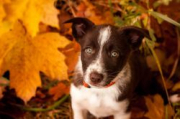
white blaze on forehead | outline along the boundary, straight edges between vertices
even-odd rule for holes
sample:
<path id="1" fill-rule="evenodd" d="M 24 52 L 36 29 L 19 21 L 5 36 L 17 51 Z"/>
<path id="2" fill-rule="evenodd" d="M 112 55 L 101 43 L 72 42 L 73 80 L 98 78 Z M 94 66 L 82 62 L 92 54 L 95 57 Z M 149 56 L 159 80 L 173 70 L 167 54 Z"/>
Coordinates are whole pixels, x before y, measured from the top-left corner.
<path id="1" fill-rule="evenodd" d="M 108 26 L 106 27 L 101 29 L 100 32 L 98 40 L 98 42 L 100 45 L 101 48 L 105 43 L 106 42 L 107 42 L 110 37 L 111 33 L 111 29 L 110 26 Z"/>

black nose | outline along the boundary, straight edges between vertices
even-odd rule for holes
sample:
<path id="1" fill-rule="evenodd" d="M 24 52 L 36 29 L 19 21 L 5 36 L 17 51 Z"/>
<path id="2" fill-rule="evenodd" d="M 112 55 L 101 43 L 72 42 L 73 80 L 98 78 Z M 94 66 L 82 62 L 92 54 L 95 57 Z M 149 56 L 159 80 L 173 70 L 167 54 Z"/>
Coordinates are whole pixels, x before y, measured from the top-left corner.
<path id="1" fill-rule="evenodd" d="M 90 79 L 93 84 L 96 84 L 102 81 L 103 79 L 103 75 L 99 73 L 95 72 L 92 72 L 90 75 Z"/>

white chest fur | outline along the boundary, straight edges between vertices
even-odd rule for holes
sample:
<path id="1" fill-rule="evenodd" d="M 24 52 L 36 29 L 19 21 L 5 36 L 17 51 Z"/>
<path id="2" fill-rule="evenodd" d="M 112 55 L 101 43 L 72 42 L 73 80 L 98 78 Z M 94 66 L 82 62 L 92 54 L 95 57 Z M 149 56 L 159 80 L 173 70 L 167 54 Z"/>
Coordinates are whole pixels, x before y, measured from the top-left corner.
<path id="1" fill-rule="evenodd" d="M 86 88 L 82 86 L 77 88 L 72 83 L 71 87 L 72 105 L 75 111 L 76 110 L 87 110 L 95 116 L 98 117 L 103 117 L 112 115 L 116 115 L 116 114 L 124 116 L 122 115 L 124 115 L 128 105 L 128 100 L 126 100 L 118 102 L 117 99 L 120 93 L 121 93 L 118 88 L 117 85 L 119 84 L 116 84 L 108 88 L 98 89 L 90 88 Z"/>

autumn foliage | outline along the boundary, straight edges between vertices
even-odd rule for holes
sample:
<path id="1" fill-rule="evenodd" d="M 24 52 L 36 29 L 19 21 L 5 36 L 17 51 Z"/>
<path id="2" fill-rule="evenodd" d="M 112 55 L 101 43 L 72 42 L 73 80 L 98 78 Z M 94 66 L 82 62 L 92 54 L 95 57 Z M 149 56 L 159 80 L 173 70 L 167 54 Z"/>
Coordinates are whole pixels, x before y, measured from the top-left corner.
<path id="1" fill-rule="evenodd" d="M 115 0 L 91 0 L 93 1 L 85 0 L 69 1 L 61 0 L 0 0 L 0 79 L 0 99 L 6 98 L 7 94 L 11 97 L 10 89 L 16 90 L 14 95 L 27 104 L 31 105 L 33 101 L 36 102 L 36 106 L 42 107 L 43 103 L 47 102 L 56 102 L 64 96 L 69 94 L 70 83 L 72 79 L 74 69 L 77 62 L 80 50 L 80 47 L 72 36 L 70 25 L 66 24 L 63 24 L 64 21 L 73 17 L 85 17 L 90 19 L 96 24 L 111 24 L 119 26 L 130 25 L 134 25 L 148 29 L 156 38 L 157 42 L 153 41 L 153 46 L 154 50 L 157 54 L 164 75 L 165 82 L 169 91 L 178 92 L 180 87 L 179 64 L 178 64 L 180 48 L 180 42 L 177 42 L 180 38 L 176 29 L 179 24 L 174 22 L 170 23 L 164 22 L 168 20 L 157 17 L 153 14 L 152 9 L 158 12 L 169 15 L 173 19 L 177 21 L 180 20 L 179 7 L 180 3 L 170 2 L 172 0 L 159 0 L 160 2 L 152 0 L 141 2 L 125 0 L 113 1 Z M 164 107 L 162 98 L 158 95 L 152 96 L 150 95 L 145 97 L 141 97 L 138 101 L 134 103 L 133 114 L 134 119 L 141 118 L 160 119 L 165 117 L 165 109 L 170 110 L 167 118 L 175 114 L 170 105 L 166 107 Z M 144 49 L 143 53 L 148 55 L 146 56 L 147 62 L 151 69 L 158 74 L 157 80 L 161 80 L 158 67 L 156 62 L 151 54 L 151 51 L 147 49 L 147 42 L 143 42 L 141 49 Z M 48 115 L 54 115 L 58 110 L 53 110 L 55 106 L 48 106 L 50 103 L 46 103 L 46 107 L 49 111 Z M 12 103 L 20 109 L 29 110 L 24 108 L 24 104 L 19 105 Z M 9 72 L 9 79 L 4 78 L 4 74 Z M 70 108 L 68 108 L 69 114 L 69 119 L 71 115 Z M 141 106 L 146 104 L 146 107 Z"/>

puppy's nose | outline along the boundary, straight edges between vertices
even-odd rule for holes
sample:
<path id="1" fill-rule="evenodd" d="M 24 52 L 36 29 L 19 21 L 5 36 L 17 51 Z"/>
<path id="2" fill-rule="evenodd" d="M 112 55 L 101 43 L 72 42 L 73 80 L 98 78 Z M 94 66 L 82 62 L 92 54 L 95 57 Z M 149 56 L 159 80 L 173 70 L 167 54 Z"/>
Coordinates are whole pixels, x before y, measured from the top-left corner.
<path id="1" fill-rule="evenodd" d="M 95 72 L 92 72 L 90 75 L 90 79 L 93 84 L 96 84 L 102 81 L 103 79 L 103 75 L 99 73 Z"/>

